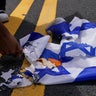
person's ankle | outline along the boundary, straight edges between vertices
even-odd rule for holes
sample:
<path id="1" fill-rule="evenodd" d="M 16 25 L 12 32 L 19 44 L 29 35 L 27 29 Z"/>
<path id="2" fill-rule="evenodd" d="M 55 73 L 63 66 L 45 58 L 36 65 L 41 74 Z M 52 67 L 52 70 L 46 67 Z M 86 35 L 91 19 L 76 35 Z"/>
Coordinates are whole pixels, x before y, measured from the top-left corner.
<path id="1" fill-rule="evenodd" d="M 8 15 L 4 10 L 0 10 L 0 21 L 3 22 L 7 22 L 9 19 Z"/>

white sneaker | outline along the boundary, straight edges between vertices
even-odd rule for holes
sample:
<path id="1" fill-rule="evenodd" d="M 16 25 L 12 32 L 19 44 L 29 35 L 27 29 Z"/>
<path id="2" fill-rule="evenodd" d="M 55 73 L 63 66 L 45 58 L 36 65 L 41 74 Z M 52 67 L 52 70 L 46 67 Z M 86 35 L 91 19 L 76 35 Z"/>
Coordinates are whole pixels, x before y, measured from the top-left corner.
<path id="1" fill-rule="evenodd" d="M 9 20 L 8 16 L 7 12 L 6 14 L 4 10 L 0 10 L 0 21 L 3 22 L 7 22 Z"/>

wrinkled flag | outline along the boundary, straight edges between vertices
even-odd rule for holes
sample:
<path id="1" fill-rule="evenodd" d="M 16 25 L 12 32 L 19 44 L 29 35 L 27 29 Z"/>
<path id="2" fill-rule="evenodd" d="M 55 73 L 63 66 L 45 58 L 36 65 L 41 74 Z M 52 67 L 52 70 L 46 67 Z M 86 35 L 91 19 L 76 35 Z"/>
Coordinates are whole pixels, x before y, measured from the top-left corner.
<path id="1" fill-rule="evenodd" d="M 46 30 L 47 32 L 51 32 L 52 34 L 56 34 L 57 36 L 62 38 L 60 42 L 60 44 L 50 43 L 48 41 L 50 37 L 49 35 L 43 36 L 42 34 L 35 32 L 33 32 L 24 37 L 20 40 L 20 43 L 23 48 L 23 53 L 24 51 L 25 56 L 30 63 L 29 69 L 30 69 L 33 75 L 38 76 L 38 78 L 37 83 L 46 84 L 44 85 L 57 84 L 68 83 L 80 81 L 91 80 L 95 80 L 96 78 L 96 24 L 88 21 L 89 20 L 83 19 L 81 19 L 77 17 L 74 17 L 72 21 L 69 23 L 68 23 L 62 18 L 57 18 L 57 22 L 56 19 Z M 56 64 L 57 60 L 60 64 L 60 62 L 62 63 L 57 66 Z M 48 60 L 51 58 L 53 61 Z"/>

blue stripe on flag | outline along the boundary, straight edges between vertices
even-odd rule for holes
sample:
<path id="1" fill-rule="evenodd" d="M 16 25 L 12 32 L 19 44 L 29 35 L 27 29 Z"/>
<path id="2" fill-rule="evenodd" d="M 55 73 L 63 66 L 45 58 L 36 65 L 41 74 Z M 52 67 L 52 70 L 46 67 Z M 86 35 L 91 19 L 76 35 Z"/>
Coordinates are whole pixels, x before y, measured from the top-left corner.
<path id="1" fill-rule="evenodd" d="M 77 77 L 74 82 L 82 81 L 91 80 L 96 80 L 96 67 L 88 67 L 90 68 L 85 68 Z"/>
<path id="2" fill-rule="evenodd" d="M 37 32 L 31 32 L 30 35 L 29 39 L 28 40 L 28 41 L 32 41 L 40 38 L 44 36 L 43 35 Z"/>
<path id="3" fill-rule="evenodd" d="M 64 22 L 50 26 L 47 30 L 48 31 L 49 30 L 55 34 L 58 34 L 56 35 L 60 36 L 64 33 L 66 32 L 70 32 L 69 25 L 67 22 Z"/>
<path id="4" fill-rule="evenodd" d="M 91 22 L 87 22 L 89 23 L 82 23 L 82 26 L 78 26 L 78 24 L 71 32 L 70 30 L 70 34 L 75 34 L 80 35 L 80 31 L 85 30 L 92 28 L 96 28 L 96 24 Z M 73 25 L 71 24 L 68 26 L 71 27 Z"/>
<path id="5" fill-rule="evenodd" d="M 41 58 L 47 58 L 45 59 L 51 58 L 59 60 L 59 55 L 55 53 L 48 49 L 45 49 L 40 57 Z"/>
<path id="6" fill-rule="evenodd" d="M 70 34 L 73 34 L 80 35 L 80 33 L 81 27 L 78 26 L 76 27 L 71 31 L 70 30 Z"/>
<path id="7" fill-rule="evenodd" d="M 81 30 L 86 30 L 92 28 L 96 28 L 96 24 L 91 22 L 87 23 L 83 23 L 81 27 Z"/>

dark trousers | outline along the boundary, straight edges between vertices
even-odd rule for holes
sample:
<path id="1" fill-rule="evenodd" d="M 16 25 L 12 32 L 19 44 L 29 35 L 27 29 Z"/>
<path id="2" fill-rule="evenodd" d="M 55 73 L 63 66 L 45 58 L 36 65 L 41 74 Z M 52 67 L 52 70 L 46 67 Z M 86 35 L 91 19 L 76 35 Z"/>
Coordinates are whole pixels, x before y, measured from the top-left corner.
<path id="1" fill-rule="evenodd" d="M 0 10 L 5 10 L 6 2 L 6 0 L 0 0 Z"/>

